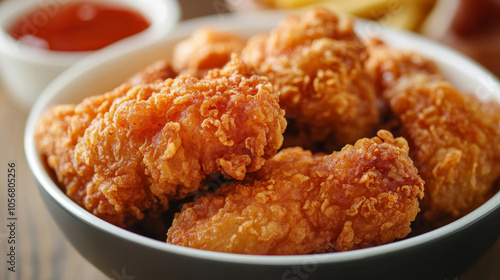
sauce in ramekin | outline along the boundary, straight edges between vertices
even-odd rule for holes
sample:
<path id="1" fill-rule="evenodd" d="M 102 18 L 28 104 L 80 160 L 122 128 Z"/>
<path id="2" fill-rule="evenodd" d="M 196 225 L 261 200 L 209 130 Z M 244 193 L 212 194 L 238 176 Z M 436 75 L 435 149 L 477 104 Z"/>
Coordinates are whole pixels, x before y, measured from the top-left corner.
<path id="1" fill-rule="evenodd" d="M 62 5 L 42 6 L 38 9 L 21 17 L 12 26 L 9 30 L 9 34 L 17 40 L 25 44 L 36 47 L 50 50 L 61 51 L 87 51 L 98 50 L 115 42 L 140 32 L 149 27 L 150 23 L 138 12 L 129 8 L 95 2 L 74 2 Z"/>

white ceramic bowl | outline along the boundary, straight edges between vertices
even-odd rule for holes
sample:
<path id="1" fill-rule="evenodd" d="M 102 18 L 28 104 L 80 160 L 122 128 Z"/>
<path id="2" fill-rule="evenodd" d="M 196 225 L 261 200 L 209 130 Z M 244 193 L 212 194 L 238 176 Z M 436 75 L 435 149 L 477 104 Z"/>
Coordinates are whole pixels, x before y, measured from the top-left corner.
<path id="1" fill-rule="evenodd" d="M 296 256 L 264 256 L 242 255 L 212 252 L 176 246 L 142 236 L 117 227 L 95 217 L 70 200 L 54 183 L 36 149 L 33 139 L 35 123 L 43 111 L 51 105 L 59 103 L 77 102 L 90 94 L 102 93 L 114 87 L 134 73 L 156 59 L 168 57 L 172 47 L 178 40 L 187 37 L 196 27 L 208 25 L 249 35 L 266 31 L 276 26 L 281 15 L 271 14 L 246 15 L 220 15 L 183 23 L 170 34 L 168 39 L 129 51 L 116 53 L 111 56 L 96 54 L 76 65 L 55 80 L 43 93 L 32 110 L 25 130 L 25 149 L 30 167 L 39 185 L 39 189 L 48 208 L 67 238 L 80 253 L 104 273 L 112 277 L 123 272 L 136 279 L 365 279 L 455 279 L 476 261 L 498 239 L 500 230 L 500 192 L 476 210 L 457 221 L 425 234 L 377 247 L 345 252 Z M 372 23 L 358 21 L 357 28 L 360 34 L 377 35 L 392 45 L 416 50 L 434 59 L 452 81 L 462 90 L 474 92 L 483 97 L 500 97 L 500 84 L 492 75 L 471 61 L 446 48 L 414 35 L 385 29 Z"/>
<path id="2" fill-rule="evenodd" d="M 74 0 L 9 0 L 0 4 L 0 75 L 5 90 L 21 107 L 28 108 L 33 104 L 36 98 L 53 79 L 67 68 L 94 51 L 84 52 L 74 52 L 50 51 L 27 46 L 13 39 L 6 31 L 14 22 L 31 11 L 36 11 L 45 5 L 51 8 L 46 10 L 42 9 L 38 12 L 41 23 L 44 18 L 51 16 L 53 12 L 57 10 L 57 6 L 65 4 Z M 93 2 L 115 3 L 136 10 L 144 16 L 151 24 L 146 30 L 110 45 L 98 51 L 113 52 L 117 49 L 133 47 L 146 41 L 158 40 L 166 35 L 179 19 L 180 11 L 176 0 L 150 0 L 146 1 L 124 0 L 85 0 Z"/>

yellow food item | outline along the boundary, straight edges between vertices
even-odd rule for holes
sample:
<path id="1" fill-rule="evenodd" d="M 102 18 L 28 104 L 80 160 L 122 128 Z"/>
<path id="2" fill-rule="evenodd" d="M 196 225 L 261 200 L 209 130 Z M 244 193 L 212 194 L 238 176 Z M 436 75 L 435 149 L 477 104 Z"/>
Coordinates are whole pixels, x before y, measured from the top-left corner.
<path id="1" fill-rule="evenodd" d="M 418 30 L 435 4 L 437 0 L 401 0 L 397 1 L 393 0 L 258 0 L 262 3 L 275 8 L 282 9 L 309 9 L 315 6 L 323 6 L 337 13 L 350 15 L 371 20 L 376 20 L 385 25 L 397 28 L 411 30 Z"/>

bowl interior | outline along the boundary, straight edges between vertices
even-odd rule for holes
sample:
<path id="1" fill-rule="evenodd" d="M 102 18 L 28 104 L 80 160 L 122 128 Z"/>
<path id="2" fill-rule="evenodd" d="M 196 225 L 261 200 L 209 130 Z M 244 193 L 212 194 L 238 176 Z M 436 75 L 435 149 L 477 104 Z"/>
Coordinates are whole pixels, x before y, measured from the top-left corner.
<path id="1" fill-rule="evenodd" d="M 30 114 L 25 131 L 25 149 L 31 170 L 43 189 L 60 205 L 77 218 L 94 227 L 118 238 L 130 240 L 138 244 L 171 253 L 197 258 L 217 260 L 230 263 L 234 262 L 251 264 L 284 265 L 306 262 L 310 259 L 316 263 L 329 263 L 364 258 L 381 254 L 386 254 L 442 238 L 461 230 L 500 208 L 500 192 L 477 209 L 459 220 L 427 233 L 385 245 L 359 250 L 327 254 L 299 256 L 262 256 L 238 255 L 205 251 L 171 245 L 136 234 L 109 224 L 87 212 L 68 198 L 53 182 L 36 150 L 33 138 L 35 124 L 41 113 L 52 105 L 63 103 L 77 103 L 87 96 L 104 93 L 118 85 L 123 81 L 152 62 L 159 59 L 168 59 L 172 48 L 178 41 L 188 36 L 199 26 L 210 26 L 224 30 L 233 30 L 245 37 L 267 31 L 274 27 L 285 14 L 267 13 L 258 14 L 232 15 L 219 15 L 193 20 L 180 24 L 162 41 L 136 47 L 131 50 L 125 50 L 112 53 L 97 53 L 88 57 L 72 67 L 60 76 L 44 91 L 35 104 Z M 356 27 L 360 36 L 375 35 L 391 45 L 407 49 L 413 49 L 435 60 L 450 81 L 463 91 L 473 93 L 484 99 L 492 98 L 500 101 L 500 84 L 494 76 L 470 60 L 449 49 L 415 35 L 379 27 L 377 34 L 368 34 L 366 30 L 374 30 L 373 22 L 357 21 Z"/>

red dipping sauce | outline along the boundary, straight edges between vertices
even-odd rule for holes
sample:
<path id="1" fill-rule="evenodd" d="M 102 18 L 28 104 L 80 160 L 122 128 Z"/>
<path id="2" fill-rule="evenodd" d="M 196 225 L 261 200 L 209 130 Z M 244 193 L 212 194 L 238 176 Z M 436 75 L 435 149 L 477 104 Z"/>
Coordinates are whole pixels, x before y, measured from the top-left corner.
<path id="1" fill-rule="evenodd" d="M 129 36 L 140 32 L 149 27 L 150 23 L 139 13 L 128 8 L 119 6 L 102 4 L 97 2 L 74 2 L 63 5 L 56 5 L 43 7 L 22 17 L 10 28 L 9 33 L 12 37 L 25 44 L 40 48 L 59 51 L 88 51 L 97 50 Z"/>

